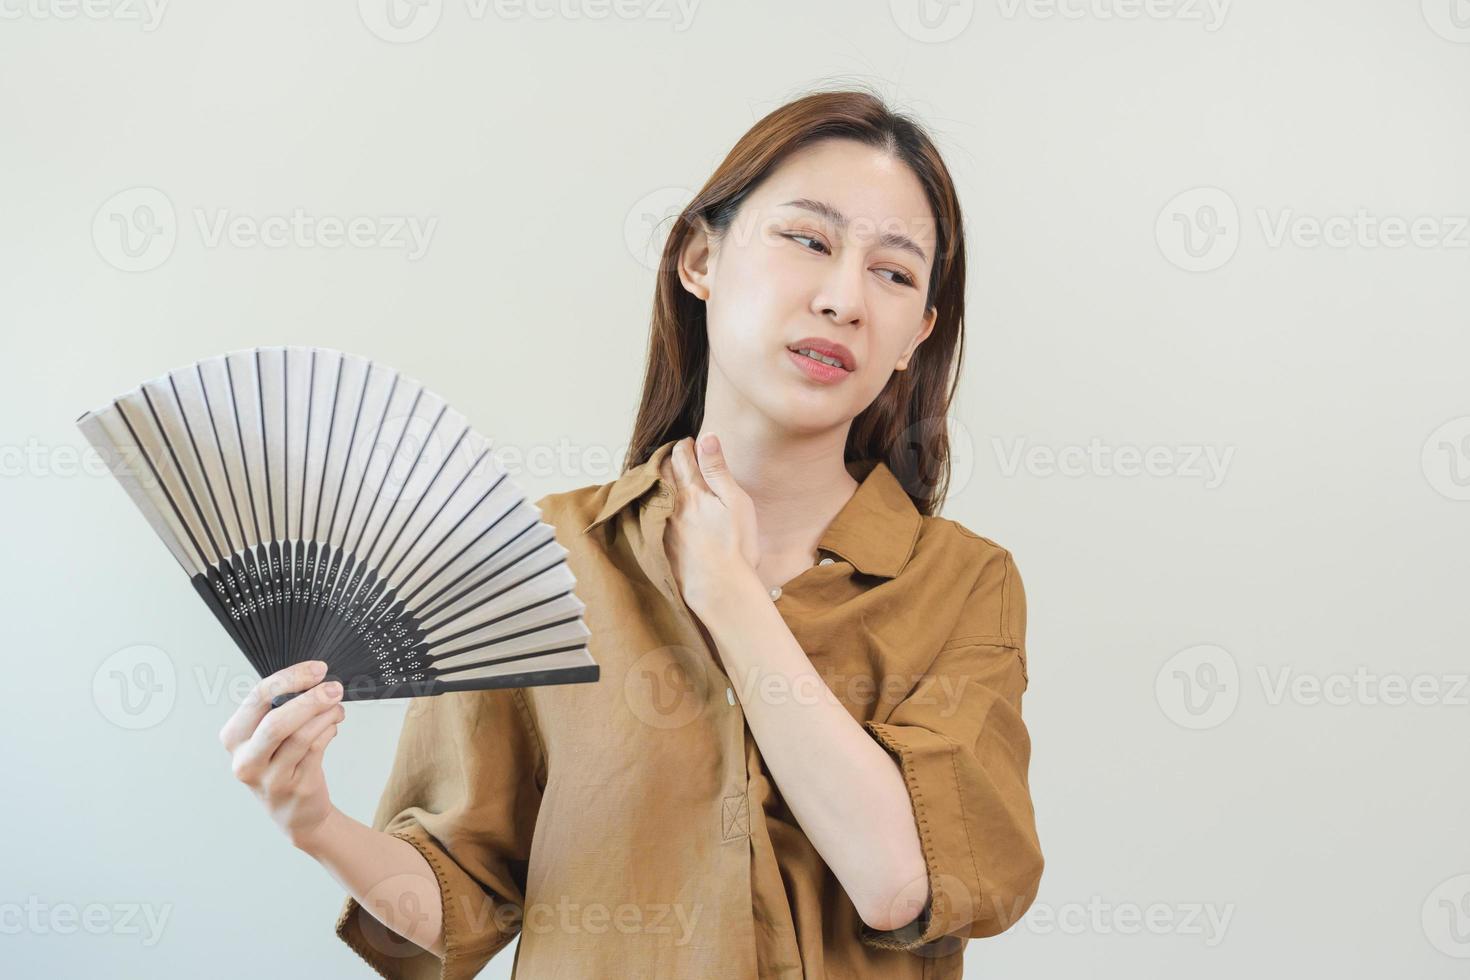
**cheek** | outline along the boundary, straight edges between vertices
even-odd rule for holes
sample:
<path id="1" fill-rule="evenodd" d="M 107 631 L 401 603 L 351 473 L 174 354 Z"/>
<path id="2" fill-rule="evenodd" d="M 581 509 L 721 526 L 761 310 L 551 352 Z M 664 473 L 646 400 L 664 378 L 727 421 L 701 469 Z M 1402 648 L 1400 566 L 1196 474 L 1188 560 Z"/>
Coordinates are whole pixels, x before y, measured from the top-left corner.
<path id="1" fill-rule="evenodd" d="M 751 246 L 728 255 L 720 263 L 707 305 L 708 327 L 711 347 L 724 364 L 767 357 L 789 330 L 795 314 L 799 312 L 803 287 L 799 280 L 767 249 Z"/>
<path id="2" fill-rule="evenodd" d="M 861 378 L 852 379 L 861 383 L 853 389 L 859 393 L 856 399 L 858 403 L 857 412 L 861 410 L 878 398 L 892 376 L 891 364 L 886 366 L 879 362 L 873 362 L 863 369 Z"/>
<path id="3" fill-rule="evenodd" d="M 818 265 L 795 252 L 795 246 L 784 240 L 769 241 L 758 236 L 747 243 L 743 243 L 722 259 L 718 273 L 727 294 L 745 306 L 760 306 L 766 309 L 804 305 L 816 285 L 813 278 L 817 273 Z"/>

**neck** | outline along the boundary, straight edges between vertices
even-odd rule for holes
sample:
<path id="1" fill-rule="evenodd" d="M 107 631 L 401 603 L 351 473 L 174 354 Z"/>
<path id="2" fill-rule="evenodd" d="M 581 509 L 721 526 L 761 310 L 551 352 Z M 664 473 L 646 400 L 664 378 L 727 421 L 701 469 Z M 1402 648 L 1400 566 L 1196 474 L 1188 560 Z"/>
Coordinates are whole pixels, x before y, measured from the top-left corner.
<path id="1" fill-rule="evenodd" d="M 698 435 L 714 432 L 719 438 L 731 474 L 753 502 L 757 516 L 762 564 L 799 564 L 814 561 L 818 542 L 827 526 L 859 486 L 844 465 L 844 449 L 851 422 L 823 430 L 796 432 L 774 426 L 767 416 L 751 407 L 733 405 L 731 399 L 718 397 L 716 385 L 711 385 L 706 398 L 704 416 Z"/>

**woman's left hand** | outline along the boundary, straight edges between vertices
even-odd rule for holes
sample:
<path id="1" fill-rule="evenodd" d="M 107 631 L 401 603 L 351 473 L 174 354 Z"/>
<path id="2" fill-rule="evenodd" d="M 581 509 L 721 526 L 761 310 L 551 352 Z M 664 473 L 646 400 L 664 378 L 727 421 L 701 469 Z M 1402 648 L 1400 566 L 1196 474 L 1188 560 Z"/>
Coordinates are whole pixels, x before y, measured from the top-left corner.
<path id="1" fill-rule="evenodd" d="M 696 614 L 718 595 L 723 582 L 734 574 L 753 573 L 760 561 L 755 506 L 730 473 L 717 438 L 708 434 L 703 437 L 707 447 L 695 450 L 694 439 L 687 437 L 677 441 L 660 471 L 663 478 L 674 484 L 674 511 L 665 524 L 664 547 L 685 602 Z"/>

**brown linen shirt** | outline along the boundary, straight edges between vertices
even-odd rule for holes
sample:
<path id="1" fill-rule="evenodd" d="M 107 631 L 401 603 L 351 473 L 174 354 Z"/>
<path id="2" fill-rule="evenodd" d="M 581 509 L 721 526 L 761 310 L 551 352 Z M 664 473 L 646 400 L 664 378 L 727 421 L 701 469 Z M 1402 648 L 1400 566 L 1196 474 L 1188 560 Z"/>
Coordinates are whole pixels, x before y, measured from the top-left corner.
<path id="1" fill-rule="evenodd" d="M 536 503 L 566 549 L 601 674 L 595 683 L 446 694 L 412 701 L 373 826 L 408 841 L 425 855 L 442 888 L 446 955 L 442 960 L 393 934 L 349 896 L 336 925 L 336 934 L 387 978 L 470 978 L 519 933 L 513 973 L 519 979 L 649 977 L 731 980 L 875 977 L 920 980 L 959 978 L 966 940 L 1002 933 L 1032 905 L 1044 866 L 1027 782 L 1031 743 L 1020 712 L 1027 679 L 1024 589 L 1010 552 L 949 519 L 921 515 L 884 462 L 848 463 L 860 486 L 821 535 L 818 562 L 773 591 L 773 601 L 830 691 L 897 761 L 908 788 L 930 881 L 930 905 L 913 924 L 884 933 L 868 928 L 787 807 L 745 722 L 741 704 L 753 698 L 816 696 L 762 684 L 750 691 L 728 677 L 679 594 L 662 541 L 673 498 L 658 470 L 673 441 L 610 483 L 546 495 Z"/>

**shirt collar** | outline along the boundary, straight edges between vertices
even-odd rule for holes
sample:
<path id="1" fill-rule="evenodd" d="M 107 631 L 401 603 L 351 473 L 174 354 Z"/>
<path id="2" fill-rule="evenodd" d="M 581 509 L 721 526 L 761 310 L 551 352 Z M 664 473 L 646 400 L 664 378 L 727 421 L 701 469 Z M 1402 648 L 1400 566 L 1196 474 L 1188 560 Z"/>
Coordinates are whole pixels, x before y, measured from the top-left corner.
<path id="1" fill-rule="evenodd" d="M 922 515 L 885 462 L 871 459 L 846 462 L 850 474 L 861 483 L 831 522 L 818 543 L 819 550 L 833 552 L 852 564 L 859 573 L 890 578 L 897 576 L 911 558 L 922 523 Z M 648 460 L 628 470 L 612 482 L 605 503 L 583 533 L 587 533 L 638 500 L 657 485 L 663 494 L 660 466 L 678 440 L 669 440 L 655 449 Z"/>

